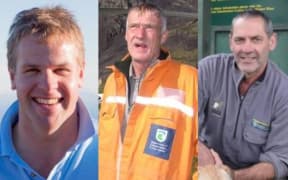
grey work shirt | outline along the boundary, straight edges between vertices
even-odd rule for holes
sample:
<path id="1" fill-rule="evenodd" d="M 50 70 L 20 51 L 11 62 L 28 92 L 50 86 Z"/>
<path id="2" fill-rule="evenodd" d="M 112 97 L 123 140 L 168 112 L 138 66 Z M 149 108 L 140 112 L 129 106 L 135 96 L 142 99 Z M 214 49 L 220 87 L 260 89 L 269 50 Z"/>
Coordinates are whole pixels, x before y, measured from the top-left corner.
<path id="1" fill-rule="evenodd" d="M 277 177 L 283 177 L 288 175 L 288 136 L 288 80 L 286 75 L 278 69 L 276 65 L 269 61 L 264 75 L 250 87 L 245 96 L 240 97 L 238 88 L 244 74 L 239 71 L 235 64 L 234 56 L 231 54 L 219 54 L 207 57 L 200 61 L 198 70 L 199 76 L 199 139 L 204 142 L 207 146 L 216 150 L 222 159 L 224 164 L 236 169 L 248 167 L 259 162 L 269 162 L 273 164 L 275 171 Z"/>

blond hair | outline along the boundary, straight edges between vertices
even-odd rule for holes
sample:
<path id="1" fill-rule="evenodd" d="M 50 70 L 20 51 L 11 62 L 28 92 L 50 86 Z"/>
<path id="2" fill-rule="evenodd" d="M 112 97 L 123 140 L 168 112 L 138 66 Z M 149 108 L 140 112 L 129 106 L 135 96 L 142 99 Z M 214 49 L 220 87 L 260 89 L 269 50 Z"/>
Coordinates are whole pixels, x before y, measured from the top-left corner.
<path id="1" fill-rule="evenodd" d="M 56 38 L 68 40 L 75 43 L 75 45 L 79 51 L 78 54 L 77 60 L 80 66 L 84 66 L 84 45 L 82 33 L 73 16 L 69 11 L 59 6 L 54 7 L 33 8 L 26 10 L 21 11 L 17 14 L 9 30 L 9 37 L 7 41 L 7 50 L 8 68 L 11 70 L 15 70 L 17 61 L 17 47 L 19 43 L 25 36 L 32 35 L 37 37 L 40 42 L 47 42 L 50 37 L 56 37 Z"/>

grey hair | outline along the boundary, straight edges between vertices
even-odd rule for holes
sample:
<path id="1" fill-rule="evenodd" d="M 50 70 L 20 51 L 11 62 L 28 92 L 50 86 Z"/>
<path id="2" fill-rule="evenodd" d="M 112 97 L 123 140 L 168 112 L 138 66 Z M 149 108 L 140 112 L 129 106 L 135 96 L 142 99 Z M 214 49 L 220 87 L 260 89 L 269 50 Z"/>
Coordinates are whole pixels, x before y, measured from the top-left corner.
<path id="1" fill-rule="evenodd" d="M 249 9 L 245 11 L 240 13 L 236 16 L 234 17 L 232 21 L 231 34 L 234 32 L 232 30 L 236 20 L 238 20 L 240 18 L 252 18 L 259 17 L 263 19 L 265 28 L 265 31 L 269 37 L 273 34 L 274 30 L 273 32 L 273 25 L 271 19 L 266 15 L 262 12 L 254 9 Z"/>
<path id="2" fill-rule="evenodd" d="M 137 11 L 143 13 L 148 11 L 151 12 L 155 13 L 155 14 L 159 19 L 160 17 L 161 23 L 161 31 L 162 33 L 166 31 L 167 29 L 167 19 L 163 11 L 155 5 L 153 4 L 147 3 L 144 3 L 137 5 L 130 8 L 128 12 L 128 16 L 129 14 L 129 13 L 133 11 Z M 128 26 L 128 21 L 126 21 L 126 29 Z"/>

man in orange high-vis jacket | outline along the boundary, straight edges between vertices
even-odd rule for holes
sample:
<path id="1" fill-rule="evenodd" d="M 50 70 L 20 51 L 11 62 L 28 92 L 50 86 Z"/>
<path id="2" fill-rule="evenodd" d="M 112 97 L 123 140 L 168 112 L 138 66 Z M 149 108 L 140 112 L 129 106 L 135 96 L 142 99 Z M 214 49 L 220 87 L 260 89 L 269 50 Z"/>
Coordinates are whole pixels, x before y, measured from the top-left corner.
<path id="1" fill-rule="evenodd" d="M 122 61 L 116 63 L 112 68 L 112 73 L 106 81 L 100 113 L 99 126 L 99 180 L 181 180 L 192 179 L 192 159 L 197 157 L 198 124 L 197 120 L 198 102 L 197 70 L 190 66 L 182 64 L 172 60 L 168 52 L 160 47 L 167 37 L 166 24 L 166 19 L 159 8 L 150 4 L 141 4 L 130 9 L 128 13 L 126 33 L 125 38 L 127 42 L 129 54 L 124 57 Z"/>

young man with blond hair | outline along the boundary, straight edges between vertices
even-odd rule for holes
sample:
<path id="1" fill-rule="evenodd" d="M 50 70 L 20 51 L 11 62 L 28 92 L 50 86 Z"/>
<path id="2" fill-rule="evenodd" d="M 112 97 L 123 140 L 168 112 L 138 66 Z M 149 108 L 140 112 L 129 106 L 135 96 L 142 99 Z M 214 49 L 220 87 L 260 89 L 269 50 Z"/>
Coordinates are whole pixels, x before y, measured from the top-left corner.
<path id="1" fill-rule="evenodd" d="M 98 175 L 97 143 L 96 128 L 95 122 L 91 119 L 87 110 L 79 96 L 79 92 L 83 82 L 85 61 L 84 60 L 84 47 L 82 34 L 72 14 L 67 10 L 59 6 L 52 7 L 34 8 L 22 11 L 16 16 L 10 28 L 7 44 L 7 49 L 8 67 L 11 83 L 11 88 L 16 91 L 18 100 L 9 107 L 1 122 L 0 131 L 0 179 L 19 179 L 23 180 L 36 179 L 97 179 Z"/>

